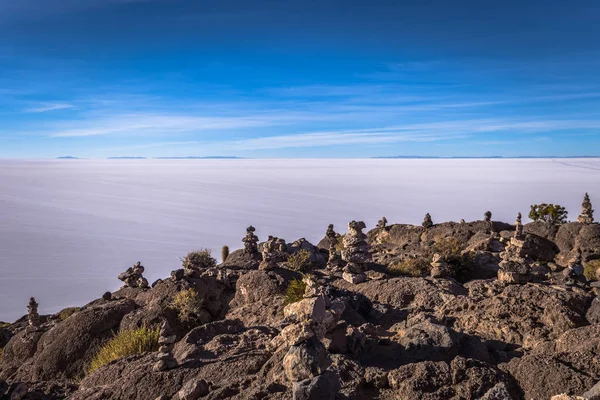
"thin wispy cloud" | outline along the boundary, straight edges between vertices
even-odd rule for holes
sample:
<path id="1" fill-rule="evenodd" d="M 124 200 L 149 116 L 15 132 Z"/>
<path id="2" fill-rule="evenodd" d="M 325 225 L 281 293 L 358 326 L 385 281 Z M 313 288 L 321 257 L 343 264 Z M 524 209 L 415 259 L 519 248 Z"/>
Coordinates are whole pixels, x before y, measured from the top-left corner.
<path id="1" fill-rule="evenodd" d="M 43 113 L 52 111 L 63 110 L 72 108 L 76 107 L 74 105 L 65 103 L 47 103 L 49 104 L 45 104 L 25 109 L 24 112 L 29 113 Z"/>

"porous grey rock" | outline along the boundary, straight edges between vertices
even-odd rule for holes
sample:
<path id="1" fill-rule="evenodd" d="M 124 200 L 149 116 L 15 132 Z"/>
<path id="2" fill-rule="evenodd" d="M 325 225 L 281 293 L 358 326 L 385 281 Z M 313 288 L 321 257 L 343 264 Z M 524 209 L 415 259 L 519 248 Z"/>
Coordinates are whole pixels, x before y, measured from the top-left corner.
<path id="1" fill-rule="evenodd" d="M 307 379 L 299 382 L 294 382 L 293 387 L 293 400 L 334 400 L 341 387 L 340 380 L 337 374 L 331 371 L 327 371 L 311 379 Z"/>
<path id="2" fill-rule="evenodd" d="M 291 346 L 283 360 L 283 366 L 287 379 L 293 382 L 301 381 L 312 378 L 323 373 L 331 363 L 331 361 L 323 344 L 317 338 L 313 337 L 298 345 Z"/>
<path id="3" fill-rule="evenodd" d="M 175 397 L 176 400 L 198 400 L 203 397 L 209 394 L 209 386 L 207 382 L 202 379 L 199 380 L 193 379 L 186 381 L 183 386 L 177 393 Z"/>

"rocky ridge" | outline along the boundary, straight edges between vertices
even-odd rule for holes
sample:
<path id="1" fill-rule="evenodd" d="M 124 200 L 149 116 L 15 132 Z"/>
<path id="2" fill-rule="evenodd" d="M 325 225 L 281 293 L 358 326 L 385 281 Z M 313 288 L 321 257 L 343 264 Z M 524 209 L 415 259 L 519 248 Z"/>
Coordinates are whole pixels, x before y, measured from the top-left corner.
<path id="1" fill-rule="evenodd" d="M 350 221 L 346 235 L 337 234 L 331 224 L 316 247 L 304 239 L 289 243 L 273 236 L 261 244 L 254 228 L 249 226 L 241 250 L 234 251 L 219 265 L 185 267 L 149 285 L 142 275 L 144 269 L 140 262 L 119 276 L 125 285 L 118 291 L 106 294 L 68 315 L 38 315 L 35 298 L 30 299 L 27 316 L 0 328 L 0 398 L 14 400 L 95 400 L 340 399 L 480 399 L 484 400 L 535 399 L 600 399 L 600 284 L 593 269 L 600 257 L 600 225 L 593 223 L 592 205 L 586 196 L 579 221 L 556 225 L 539 222 L 523 224 L 519 215 L 514 225 L 493 221 L 488 211 L 480 221 L 434 223 L 428 214 L 422 226 L 390 224 L 384 216 L 373 230 L 363 234 L 364 221 Z M 88 374 L 87 366 L 96 353 L 114 334 L 144 326 L 160 330 L 157 351 L 135 354 L 111 362 Z M 183 319 L 173 306 L 174 298 L 191 289 L 198 295 L 200 306 L 192 323 Z"/>

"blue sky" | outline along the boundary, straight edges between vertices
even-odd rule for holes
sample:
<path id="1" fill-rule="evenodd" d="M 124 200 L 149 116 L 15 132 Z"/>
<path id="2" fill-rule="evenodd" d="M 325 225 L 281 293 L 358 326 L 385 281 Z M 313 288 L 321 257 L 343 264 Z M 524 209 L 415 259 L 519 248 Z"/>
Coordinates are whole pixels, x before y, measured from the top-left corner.
<path id="1" fill-rule="evenodd" d="M 0 158 L 143 156 L 360 157 L 404 155 L 447 156 L 600 155 L 600 4 L 596 1 L 478 1 L 252 0 L 189 1 L 175 0 L 0 0 Z"/>

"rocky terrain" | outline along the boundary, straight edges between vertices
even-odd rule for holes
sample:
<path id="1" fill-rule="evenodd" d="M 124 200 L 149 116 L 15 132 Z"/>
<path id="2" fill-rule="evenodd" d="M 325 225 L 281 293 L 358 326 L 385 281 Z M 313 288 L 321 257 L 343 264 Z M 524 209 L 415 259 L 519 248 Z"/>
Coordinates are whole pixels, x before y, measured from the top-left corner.
<path id="1" fill-rule="evenodd" d="M 223 254 L 225 261 L 218 265 L 205 253 L 191 253 L 171 276 L 150 284 L 143 276 L 144 268 L 139 262 L 119 276 L 125 286 L 82 307 L 51 315 L 38 315 L 38 304 L 32 297 L 26 316 L 11 324 L 0 325 L 0 399 L 144 400 L 291 399 L 303 400 L 332 399 L 600 399 L 600 273 L 600 225 L 595 223 L 588 198 L 577 221 L 558 225 L 546 222 L 522 223 L 520 213 L 514 224 L 493 221 L 490 211 L 479 221 L 434 223 L 428 214 L 421 226 L 389 224 L 385 217 L 368 233 L 362 221 L 350 221 L 347 232 L 337 233 L 331 224 L 319 244 L 314 245 L 302 238 L 292 243 L 273 236 L 261 243 L 252 226 L 248 228 L 241 250 Z M 91 370 L 89 366 L 98 352 L 114 335 L 142 327 L 159 330 L 156 351 L 139 351 Z M 199 298 L 191 318 L 174 300 L 191 291 Z"/>

